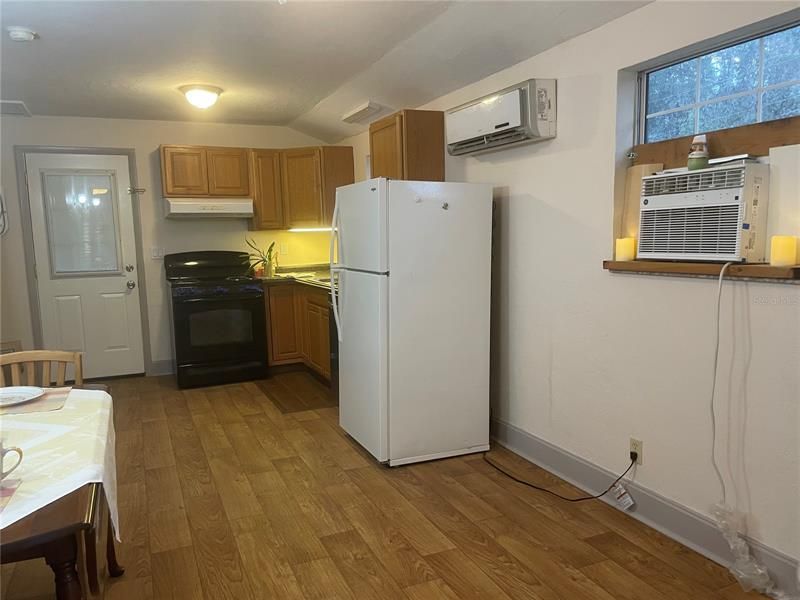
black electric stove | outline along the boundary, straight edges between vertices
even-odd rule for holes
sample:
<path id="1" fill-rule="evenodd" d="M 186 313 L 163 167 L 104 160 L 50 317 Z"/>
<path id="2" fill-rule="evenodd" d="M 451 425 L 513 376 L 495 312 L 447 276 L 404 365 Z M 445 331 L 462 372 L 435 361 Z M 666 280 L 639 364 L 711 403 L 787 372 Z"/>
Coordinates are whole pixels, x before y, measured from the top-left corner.
<path id="1" fill-rule="evenodd" d="M 170 285 L 174 347 L 178 387 L 183 388 L 212 385 L 264 378 L 267 370 L 266 323 L 263 284 L 250 274 L 248 253 L 231 251 L 199 251 L 165 255 L 164 260 L 166 278 Z"/>

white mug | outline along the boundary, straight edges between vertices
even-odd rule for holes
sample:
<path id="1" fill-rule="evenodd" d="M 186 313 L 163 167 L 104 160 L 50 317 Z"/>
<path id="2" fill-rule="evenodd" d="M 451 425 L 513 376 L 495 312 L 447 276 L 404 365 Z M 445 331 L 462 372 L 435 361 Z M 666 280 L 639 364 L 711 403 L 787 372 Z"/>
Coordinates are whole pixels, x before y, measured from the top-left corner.
<path id="1" fill-rule="evenodd" d="M 0 440 L 0 480 L 4 479 L 19 466 L 23 457 L 23 451 L 17 447 L 5 447 L 3 440 Z M 4 469 L 3 465 L 6 453 L 17 452 L 18 458 L 14 466 L 7 470 Z"/>

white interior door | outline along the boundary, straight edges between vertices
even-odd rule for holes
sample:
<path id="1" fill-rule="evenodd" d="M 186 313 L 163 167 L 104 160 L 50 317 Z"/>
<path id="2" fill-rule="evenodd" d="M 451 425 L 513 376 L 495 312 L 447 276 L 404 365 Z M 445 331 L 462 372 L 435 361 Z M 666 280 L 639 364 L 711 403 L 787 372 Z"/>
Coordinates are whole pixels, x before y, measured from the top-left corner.
<path id="1" fill-rule="evenodd" d="M 388 391 L 387 323 L 388 301 L 388 276 L 361 272 L 339 271 L 338 276 L 338 306 L 341 327 L 339 345 L 339 410 L 341 427 L 381 462 L 388 460 L 387 413 Z"/>
<path id="2" fill-rule="evenodd" d="M 138 284 L 139 267 L 136 260 L 132 202 L 128 191 L 130 180 L 127 155 L 26 154 L 26 169 L 29 192 L 40 312 L 44 349 L 84 351 L 84 376 L 90 378 L 140 373 L 144 371 L 143 344 Z"/>

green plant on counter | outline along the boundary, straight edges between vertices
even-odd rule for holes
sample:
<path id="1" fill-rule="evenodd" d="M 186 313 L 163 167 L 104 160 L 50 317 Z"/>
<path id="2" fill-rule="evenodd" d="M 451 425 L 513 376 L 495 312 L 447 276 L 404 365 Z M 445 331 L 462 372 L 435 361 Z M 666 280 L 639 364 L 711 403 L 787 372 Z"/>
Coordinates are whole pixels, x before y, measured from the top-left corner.
<path id="1" fill-rule="evenodd" d="M 274 265 L 277 265 L 277 253 L 275 250 L 275 240 L 271 243 L 265 252 L 252 240 L 246 238 L 246 244 L 255 252 L 250 252 L 249 255 L 251 262 L 251 268 L 254 272 L 259 266 L 263 266 L 265 270 L 269 272 Z"/>

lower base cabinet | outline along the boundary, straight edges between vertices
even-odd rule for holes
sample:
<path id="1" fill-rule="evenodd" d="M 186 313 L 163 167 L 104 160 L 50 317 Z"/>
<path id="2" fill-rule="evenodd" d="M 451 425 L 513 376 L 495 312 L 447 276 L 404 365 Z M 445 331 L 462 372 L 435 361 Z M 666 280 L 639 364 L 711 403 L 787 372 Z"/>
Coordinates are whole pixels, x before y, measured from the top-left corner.
<path id="1" fill-rule="evenodd" d="M 279 365 L 303 363 L 328 380 L 331 375 L 328 294 L 325 290 L 295 283 L 271 285 L 267 288 L 269 353 L 268 360 L 270 365 Z"/>

